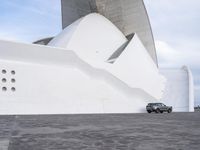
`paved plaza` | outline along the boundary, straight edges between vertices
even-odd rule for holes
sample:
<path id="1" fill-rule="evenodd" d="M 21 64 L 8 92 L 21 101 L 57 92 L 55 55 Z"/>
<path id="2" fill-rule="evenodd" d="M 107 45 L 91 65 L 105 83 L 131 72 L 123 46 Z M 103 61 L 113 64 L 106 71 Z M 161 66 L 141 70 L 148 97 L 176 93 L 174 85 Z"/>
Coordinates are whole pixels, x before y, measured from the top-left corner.
<path id="1" fill-rule="evenodd" d="M 26 116 L 0 116 L 0 150 L 63 150 L 61 149 L 70 150 L 136 150 L 174 150 L 172 149 L 181 150 L 198 150 L 200 147 L 200 113 L 193 113 L 149 114 L 113 114 L 91 115 L 48 115 Z"/>

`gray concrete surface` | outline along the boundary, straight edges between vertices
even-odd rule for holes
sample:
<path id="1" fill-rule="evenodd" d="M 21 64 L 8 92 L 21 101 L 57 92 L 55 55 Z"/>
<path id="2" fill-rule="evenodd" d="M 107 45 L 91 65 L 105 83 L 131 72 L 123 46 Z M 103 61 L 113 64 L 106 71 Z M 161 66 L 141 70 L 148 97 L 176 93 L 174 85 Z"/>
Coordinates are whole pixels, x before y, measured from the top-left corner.
<path id="1" fill-rule="evenodd" d="M 59 150 L 63 149 L 68 150 L 118 150 L 172 150 L 174 149 L 179 150 L 196 150 L 200 149 L 200 113 L 172 113 L 170 114 L 126 114 L 84 115 L 47 115 L 43 116 L 39 115 L 37 116 L 0 116 L 0 150 Z"/>
<path id="2" fill-rule="evenodd" d="M 46 45 L 54 38 L 52 37 L 47 37 L 49 38 L 44 38 L 37 41 L 33 42 L 33 44 Z"/>
<path id="3" fill-rule="evenodd" d="M 157 59 L 154 41 L 150 24 L 147 12 L 144 5 L 143 0 L 61 0 L 62 12 L 62 25 L 64 29 L 66 27 L 76 20 L 92 12 L 96 12 L 101 14 L 107 18 L 117 26 L 126 36 L 134 33 L 138 33 L 137 34 L 146 48 L 150 55 L 157 64 Z"/>

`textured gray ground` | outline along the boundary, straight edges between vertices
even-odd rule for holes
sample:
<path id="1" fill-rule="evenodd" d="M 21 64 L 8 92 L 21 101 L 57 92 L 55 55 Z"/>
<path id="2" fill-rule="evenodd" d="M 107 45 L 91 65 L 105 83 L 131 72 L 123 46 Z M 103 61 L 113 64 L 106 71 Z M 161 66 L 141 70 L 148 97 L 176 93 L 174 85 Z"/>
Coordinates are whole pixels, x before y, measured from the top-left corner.
<path id="1" fill-rule="evenodd" d="M 116 149 L 123 150 L 150 150 L 163 149 L 170 150 L 174 149 L 181 150 L 198 150 L 200 146 L 200 113 L 174 113 L 170 114 L 138 114 L 94 115 L 60 115 L 38 116 L 0 116 L 0 150 L 58 150 L 65 149 L 74 150 L 93 150 L 97 149 L 102 150 L 112 150 Z"/>

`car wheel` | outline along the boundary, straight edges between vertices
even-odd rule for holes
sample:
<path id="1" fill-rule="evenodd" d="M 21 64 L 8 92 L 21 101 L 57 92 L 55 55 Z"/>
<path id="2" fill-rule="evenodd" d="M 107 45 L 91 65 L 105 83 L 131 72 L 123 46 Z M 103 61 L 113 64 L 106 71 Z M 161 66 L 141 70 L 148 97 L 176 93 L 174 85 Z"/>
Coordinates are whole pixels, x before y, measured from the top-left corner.
<path id="1" fill-rule="evenodd" d="M 151 113 L 151 111 L 146 111 L 149 113 Z"/>
<path id="2" fill-rule="evenodd" d="M 171 113 L 173 111 L 170 109 L 166 112 Z"/>
<path id="3" fill-rule="evenodd" d="M 160 113 L 160 110 L 158 109 L 156 109 L 156 113 Z"/>

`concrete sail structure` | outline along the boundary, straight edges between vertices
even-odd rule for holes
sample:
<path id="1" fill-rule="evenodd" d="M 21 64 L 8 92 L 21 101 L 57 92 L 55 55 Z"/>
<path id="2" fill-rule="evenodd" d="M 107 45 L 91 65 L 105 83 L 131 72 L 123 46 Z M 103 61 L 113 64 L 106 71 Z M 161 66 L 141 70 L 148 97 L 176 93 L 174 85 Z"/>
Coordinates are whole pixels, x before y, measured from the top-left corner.
<path id="1" fill-rule="evenodd" d="M 63 29 L 69 25 L 76 20 L 90 13 L 96 12 L 104 16 L 108 19 L 116 26 L 122 31 L 125 36 L 130 36 L 135 33 L 138 35 L 146 49 L 149 53 L 153 60 L 157 63 L 157 59 L 154 41 L 153 38 L 152 32 L 147 13 L 144 5 L 143 0 L 61 0 L 62 5 L 62 21 Z"/>
<path id="2" fill-rule="evenodd" d="M 164 88 L 164 84 L 158 72 L 158 69 L 146 50 L 145 48 L 136 34 L 135 34 L 128 44 L 126 37 L 107 19 L 101 15 L 94 13 L 92 13 L 80 19 L 72 24 L 68 27 L 56 37 L 47 45 L 51 46 L 74 50 L 78 56 L 95 67 L 100 67 L 97 65 L 104 65 L 103 68 L 109 71 L 115 73 L 118 78 L 125 81 L 129 86 L 132 82 L 134 88 L 148 89 L 147 91 L 157 98 L 161 98 L 162 92 Z M 112 59 L 114 64 L 110 65 L 105 61 L 108 62 L 110 57 L 115 53 L 119 48 L 122 52 L 115 56 L 117 57 Z M 120 48 L 125 44 L 127 45 L 121 50 Z M 128 71 L 133 68 L 133 73 Z M 148 78 L 147 76 L 142 74 L 148 74 Z M 91 26 L 93 28 L 87 28 Z M 139 65 L 142 68 L 138 68 Z M 148 80 L 150 76 L 151 80 Z M 96 38 L 92 37 L 96 36 Z M 153 94 L 155 91 L 155 95 Z M 82 36 L 87 35 L 88 36 Z"/>
<path id="3" fill-rule="evenodd" d="M 139 8 L 145 12 L 144 6 L 142 1 L 131 1 L 127 0 L 123 2 L 119 0 L 114 1 L 95 1 L 92 3 L 87 0 L 74 1 L 66 0 L 62 2 L 62 12 L 72 12 L 67 20 L 70 20 L 64 30 L 52 39 L 48 39 L 37 41 L 48 45 L 25 44 L 6 41 L 0 41 L 0 76 L 1 80 L 0 103 L 0 114 L 72 114 L 105 113 L 134 113 L 145 112 L 146 104 L 150 102 L 164 102 L 168 104 L 167 95 L 177 93 L 167 93 L 170 89 L 168 85 L 174 79 L 167 76 L 167 80 L 161 73 L 157 66 L 155 49 L 151 49 L 148 44 L 145 46 L 145 37 L 141 36 L 142 30 L 148 31 L 147 39 L 152 36 L 147 16 L 142 22 L 147 22 L 148 28 L 141 27 L 141 31 L 133 30 L 131 23 L 125 23 L 122 30 L 111 18 L 101 15 L 103 13 L 108 13 L 111 9 L 118 11 L 118 6 L 120 3 L 124 7 L 134 3 L 140 5 L 134 11 L 138 11 Z M 188 95 L 189 99 L 184 99 L 183 104 L 179 99 L 176 104 L 171 101 L 169 101 L 173 106 L 189 104 L 182 110 L 174 109 L 178 111 L 192 111 L 193 102 L 192 93 L 192 79 L 191 74 L 183 77 L 191 84 L 184 84 L 184 90 Z M 74 7 L 78 9 L 83 6 L 89 10 L 101 10 L 101 6 L 105 4 L 109 9 L 100 13 L 93 13 L 84 10 L 79 12 L 82 15 L 86 12 L 86 15 L 74 17 Z M 149 39 L 149 43 L 153 44 L 153 39 Z M 135 20 L 134 23 L 140 23 L 140 20 Z M 113 8 L 109 8 L 108 6 L 117 6 Z M 130 37 L 126 36 L 131 33 Z M 116 13 L 117 16 L 121 13 Z"/>

